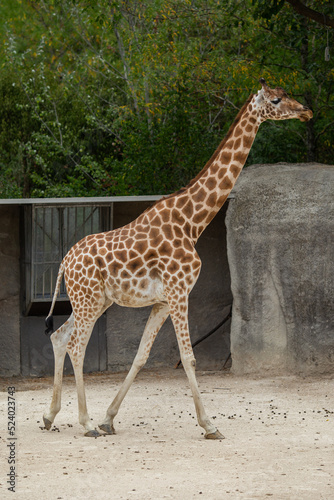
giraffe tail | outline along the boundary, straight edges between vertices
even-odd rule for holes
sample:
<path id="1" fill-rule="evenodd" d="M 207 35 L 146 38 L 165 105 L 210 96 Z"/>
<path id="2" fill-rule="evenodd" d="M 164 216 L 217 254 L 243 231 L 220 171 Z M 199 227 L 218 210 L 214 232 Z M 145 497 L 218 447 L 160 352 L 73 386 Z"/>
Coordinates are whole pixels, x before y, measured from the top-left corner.
<path id="1" fill-rule="evenodd" d="M 54 330 L 53 317 L 52 313 L 56 302 L 64 272 L 65 268 L 65 265 L 64 258 L 60 265 L 58 273 L 57 278 L 55 289 L 51 306 L 49 313 L 46 319 L 45 320 L 46 327 L 45 334 L 47 335 L 51 334 Z"/>

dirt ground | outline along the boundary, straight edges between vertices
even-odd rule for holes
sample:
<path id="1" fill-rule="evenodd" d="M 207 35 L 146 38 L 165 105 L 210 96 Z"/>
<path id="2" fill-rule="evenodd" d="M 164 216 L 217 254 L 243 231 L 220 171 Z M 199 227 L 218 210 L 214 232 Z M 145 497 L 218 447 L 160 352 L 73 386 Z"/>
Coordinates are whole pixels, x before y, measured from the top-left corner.
<path id="1" fill-rule="evenodd" d="M 284 377 L 260 379 L 235 377 L 227 372 L 198 372 L 198 380 L 207 412 L 227 439 L 219 441 L 205 440 L 196 420 L 192 398 L 183 369 L 178 370 L 142 371 L 132 386 L 115 421 L 117 435 L 97 438 L 86 438 L 78 422 L 76 395 L 73 376 L 64 379 L 63 406 L 51 431 L 42 430 L 42 417 L 45 406 L 50 403 L 52 391 L 52 379 L 1 379 L 1 459 L 0 468 L 1 498 L 64 500 L 70 499 L 127 499 L 131 500 L 188 499 L 218 500 L 223 499 L 334 499 L 334 377 Z M 102 421 L 107 408 L 125 374 L 86 375 L 86 389 L 90 416 L 96 424 Z M 7 386 L 15 386 L 15 399 L 16 441 L 9 440 L 7 430 L 8 418 Z M 9 459 L 11 450 L 7 443 L 14 443 L 15 465 L 15 493 L 8 491 L 7 475 L 10 471 Z"/>

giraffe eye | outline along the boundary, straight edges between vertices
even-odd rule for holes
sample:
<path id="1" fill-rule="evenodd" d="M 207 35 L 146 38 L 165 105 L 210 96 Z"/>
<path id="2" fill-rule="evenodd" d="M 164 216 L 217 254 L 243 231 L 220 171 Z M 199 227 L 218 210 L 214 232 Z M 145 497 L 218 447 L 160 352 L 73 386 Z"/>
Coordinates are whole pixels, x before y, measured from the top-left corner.
<path id="1" fill-rule="evenodd" d="M 277 104 L 281 101 L 281 98 L 276 98 L 270 101 L 272 102 L 272 103 L 276 105 Z"/>

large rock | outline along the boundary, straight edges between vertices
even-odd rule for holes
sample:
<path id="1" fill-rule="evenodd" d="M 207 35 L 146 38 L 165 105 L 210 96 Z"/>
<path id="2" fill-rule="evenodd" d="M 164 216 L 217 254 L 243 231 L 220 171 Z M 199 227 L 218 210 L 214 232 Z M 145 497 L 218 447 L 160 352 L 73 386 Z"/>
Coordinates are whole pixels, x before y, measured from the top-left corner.
<path id="1" fill-rule="evenodd" d="M 334 166 L 318 164 L 291 164 L 282 163 L 273 165 L 256 165 L 246 168 L 242 173 L 233 191 L 235 198 L 230 201 L 226 219 L 228 254 L 231 276 L 231 284 L 234 302 L 231 330 L 231 347 L 233 372 L 237 374 L 274 372 L 321 373 L 334 371 Z"/>

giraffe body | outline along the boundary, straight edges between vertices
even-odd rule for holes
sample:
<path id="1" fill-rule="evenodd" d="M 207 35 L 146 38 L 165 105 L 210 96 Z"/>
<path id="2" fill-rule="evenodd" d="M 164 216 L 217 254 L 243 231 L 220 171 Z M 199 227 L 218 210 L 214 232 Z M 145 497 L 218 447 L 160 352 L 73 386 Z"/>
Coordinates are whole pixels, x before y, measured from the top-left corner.
<path id="1" fill-rule="evenodd" d="M 287 96 L 283 88 L 271 89 L 261 80 L 262 88 L 257 94 L 251 95 L 237 116 L 227 135 L 202 171 L 183 189 L 162 199 L 129 224 L 113 231 L 87 236 L 71 248 L 61 263 L 52 305 L 48 320 L 51 316 L 63 274 L 72 308 L 71 317 L 51 336 L 55 357 L 55 376 L 53 397 L 50 408 L 44 415 L 45 426 L 49 429 L 60 408 L 62 376 L 65 353 L 69 353 L 74 369 L 78 391 L 79 421 L 85 427 L 87 436 L 99 435 L 92 425 L 87 412 L 82 370 L 86 346 L 96 320 L 113 303 L 128 307 L 140 307 L 153 305 L 135 360 L 123 384 L 108 410 L 100 429 L 109 434 L 114 433 L 113 420 L 134 378 L 147 359 L 156 336 L 169 314 L 175 329 L 183 365 L 188 377 L 194 400 L 199 424 L 203 427 L 207 438 L 219 439 L 223 437 L 206 415 L 201 399 L 195 376 L 195 360 L 191 344 L 188 325 L 188 297 L 200 273 L 201 262 L 195 248 L 198 238 L 225 202 L 242 169 L 261 123 L 267 119 L 278 119 L 298 118 L 303 122 L 313 117 L 310 110 Z"/>

